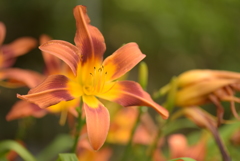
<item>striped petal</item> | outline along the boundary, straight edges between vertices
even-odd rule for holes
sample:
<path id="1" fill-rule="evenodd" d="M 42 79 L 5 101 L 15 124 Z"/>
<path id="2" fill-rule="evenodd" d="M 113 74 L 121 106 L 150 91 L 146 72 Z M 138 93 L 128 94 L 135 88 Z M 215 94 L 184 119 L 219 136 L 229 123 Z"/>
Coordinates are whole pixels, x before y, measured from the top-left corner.
<path id="1" fill-rule="evenodd" d="M 74 98 L 70 93 L 68 89 L 68 82 L 70 80 L 66 77 L 62 75 L 51 75 L 42 83 L 36 87 L 30 90 L 28 94 L 26 95 L 17 95 L 18 98 L 31 102 L 38 105 L 39 107 L 44 108 L 58 103 L 62 101 L 66 101 L 74 99 Z"/>
<path id="2" fill-rule="evenodd" d="M 164 108 L 153 101 L 148 93 L 144 91 L 138 83 L 131 81 L 118 81 L 120 82 L 116 82 L 115 84 L 109 91 L 98 95 L 98 97 L 118 103 L 123 106 L 148 106 L 153 108 L 165 119 L 167 119 L 169 115 L 168 111 Z"/>
<path id="3" fill-rule="evenodd" d="M 12 108 L 8 114 L 7 113 L 6 120 L 9 121 L 26 117 L 31 116 L 38 118 L 43 117 L 47 112 L 46 110 L 42 109 L 36 105 L 28 102 L 27 101 L 23 101 L 21 100 L 14 104 Z"/>
<path id="4" fill-rule="evenodd" d="M 127 72 L 129 71 L 141 61 L 145 56 L 140 50 L 137 44 L 135 43 L 128 43 L 120 48 L 110 56 L 108 57 L 104 60 L 103 64 L 105 71 L 107 71 L 108 80 L 113 80 L 118 78 L 122 76 Z"/>
<path id="5" fill-rule="evenodd" d="M 59 71 L 61 71 L 61 60 L 55 56 L 51 54 L 44 52 L 42 52 L 42 54 L 45 64 L 46 68 L 45 71 L 47 75 L 59 74 Z M 47 35 L 44 35 L 44 34 L 40 36 L 40 43 L 41 45 L 45 43 L 46 43 L 52 39 Z"/>
<path id="6" fill-rule="evenodd" d="M 75 76 L 77 71 L 77 66 L 80 61 L 80 53 L 78 48 L 70 43 L 66 42 L 67 41 L 57 40 L 51 40 L 44 44 L 39 47 L 42 51 L 53 55 L 64 61 L 71 69 L 74 74 Z"/>
<path id="7" fill-rule="evenodd" d="M 6 27 L 5 27 L 4 23 L 0 22 L 0 46 L 2 44 L 5 38 L 6 31 Z"/>
<path id="8" fill-rule="evenodd" d="M 12 43 L 3 45 L 2 47 L 2 51 L 6 58 L 11 58 L 22 55 L 28 52 L 32 49 L 36 47 L 37 46 L 37 42 L 36 39 L 29 37 L 21 37 L 23 38 L 19 38 L 13 41 Z"/>
<path id="9" fill-rule="evenodd" d="M 36 87 L 37 85 L 43 81 L 44 77 L 38 73 L 30 70 L 25 70 L 17 68 L 7 68 L 9 69 L 4 69 L 0 71 L 0 78 L 1 80 L 6 79 L 6 81 L 3 81 L 7 84 L 6 85 L 14 86 L 15 85 L 25 85 L 29 87 L 30 88 Z"/>
<path id="10" fill-rule="evenodd" d="M 106 139 L 108 132 L 110 124 L 110 118 L 109 113 L 106 107 L 102 104 L 94 97 L 91 99 L 96 99 L 94 102 L 98 102 L 98 105 L 93 107 L 90 106 L 86 103 L 84 103 L 84 107 L 83 105 L 85 111 L 86 117 L 87 130 L 90 143 L 93 149 L 96 150 L 100 149 L 104 143 Z"/>
<path id="11" fill-rule="evenodd" d="M 101 65 L 103 55 L 106 49 L 104 39 L 100 31 L 95 27 L 91 25 L 90 24 L 90 20 L 87 14 L 87 11 L 85 6 L 83 6 L 79 5 L 74 8 L 74 15 L 76 22 L 76 27 L 77 29 L 74 41 L 75 41 L 76 46 L 80 49 L 82 56 L 82 60 L 83 66 L 87 61 L 88 63 L 87 64 L 92 67 Z"/>

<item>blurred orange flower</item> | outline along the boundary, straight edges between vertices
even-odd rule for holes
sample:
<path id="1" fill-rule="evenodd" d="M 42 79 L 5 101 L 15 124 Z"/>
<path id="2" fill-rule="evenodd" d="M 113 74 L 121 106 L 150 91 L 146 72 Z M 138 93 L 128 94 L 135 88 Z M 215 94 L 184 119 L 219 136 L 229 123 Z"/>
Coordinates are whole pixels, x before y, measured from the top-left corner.
<path id="1" fill-rule="evenodd" d="M 98 151 L 94 151 L 88 141 L 87 138 L 82 135 L 84 137 L 81 137 L 78 143 L 77 150 L 77 156 L 79 161 L 109 161 L 112 154 L 112 149 L 107 147 L 104 147 Z"/>
<path id="2" fill-rule="evenodd" d="M 36 47 L 37 43 L 37 42 L 34 38 L 28 37 L 24 37 L 16 39 L 16 40 L 9 44 L 3 44 L 3 42 L 5 38 L 6 32 L 6 28 L 4 24 L 5 23 L 0 22 L 0 69 L 7 68 L 5 67 L 10 67 L 15 61 L 17 56 L 23 55 L 35 47 Z"/>
<path id="3" fill-rule="evenodd" d="M 17 56 L 20 56 L 27 53 L 37 45 L 37 41 L 33 38 L 29 37 L 25 37 L 19 38 L 9 44 L 3 44 L 6 34 L 6 28 L 3 22 L 0 22 L 0 84 L 1 86 L 12 87 L 10 88 L 22 86 L 26 83 L 32 86 L 34 85 L 37 80 L 39 76 L 37 73 L 29 70 L 24 70 L 16 68 L 8 68 L 13 65 L 15 61 Z M 31 77 L 33 75 L 37 77 Z"/>
<path id="4" fill-rule="evenodd" d="M 224 110 L 221 104 L 221 101 L 226 101 L 230 102 L 232 112 L 236 118 L 239 118 L 235 108 L 235 102 L 240 103 L 240 99 L 233 95 L 238 91 L 240 91 L 240 73 L 227 71 L 213 70 L 191 70 L 186 72 L 185 72 L 178 76 L 176 80 L 177 88 L 178 86 L 176 93 L 174 103 L 175 101 L 175 105 L 182 107 L 199 106 L 208 103 L 213 103 L 217 108 L 217 116 L 219 120 L 219 124 L 221 123 L 224 112 Z M 160 90 L 164 93 L 168 92 L 171 87 L 169 84 Z"/>
<path id="5" fill-rule="evenodd" d="M 111 115 L 113 119 L 111 121 L 110 127 L 107 139 L 107 142 L 112 143 L 125 144 L 129 141 L 132 130 L 138 115 L 138 109 L 135 107 L 129 107 L 127 108 L 122 108 L 118 110 L 115 114 Z M 141 120 L 134 134 L 133 141 L 134 143 L 147 145 L 151 143 L 155 137 L 157 130 L 157 129 L 152 119 L 148 114 L 149 113 L 144 113 L 141 118 Z"/>
<path id="6" fill-rule="evenodd" d="M 10 112 L 7 114 L 6 119 L 9 121 L 25 117 L 32 116 L 37 118 L 42 117 L 49 112 L 54 113 L 61 113 L 62 118 L 61 116 L 60 124 L 64 124 L 67 116 L 68 111 L 69 112 L 75 116 L 77 116 L 77 112 L 73 109 L 79 105 L 79 99 L 74 99 L 76 100 L 68 101 L 69 102 L 64 101 L 56 105 L 51 106 L 46 109 L 43 109 L 36 105 L 37 104 L 32 103 L 22 100 L 14 104 Z M 45 66 L 44 73 L 40 76 L 34 76 L 38 74 L 31 73 L 29 72 L 24 75 L 20 76 L 26 78 L 23 82 L 30 88 L 32 88 L 36 86 L 42 82 L 47 76 L 57 74 L 62 74 L 67 75 L 70 77 L 74 76 L 73 75 L 68 66 L 55 56 L 42 52 L 43 58 L 44 58 Z M 43 44 L 52 39 L 50 37 L 46 35 L 42 35 L 40 38 L 40 44 Z M 7 72 L 11 74 L 13 78 L 15 78 L 17 74 L 16 74 L 18 71 L 13 72 L 13 69 L 12 72 Z M 22 71 L 21 74 L 23 73 Z M 28 74 L 30 75 L 25 75 Z"/>
<path id="7" fill-rule="evenodd" d="M 189 145 L 186 137 L 182 134 L 173 134 L 171 135 L 170 135 L 167 141 L 168 142 L 169 150 L 169 157 L 164 156 L 161 152 L 161 149 L 159 148 L 155 150 L 154 157 L 154 161 L 164 161 L 169 160 L 165 158 L 167 158 L 172 159 L 186 157 L 194 159 L 197 161 L 204 161 L 205 157 L 206 157 L 207 143 L 207 139 L 205 136 L 201 137 L 199 141 L 193 145 Z"/>
<path id="8" fill-rule="evenodd" d="M 196 160 L 197 161 L 204 161 L 204 159 L 206 155 L 206 142 L 205 138 L 200 139 L 195 145 L 188 146 L 187 140 L 185 136 L 181 134 L 173 134 L 175 135 L 171 135 L 168 140 L 170 152 L 170 155 L 172 159 L 177 158 L 184 157 L 188 157 Z"/>

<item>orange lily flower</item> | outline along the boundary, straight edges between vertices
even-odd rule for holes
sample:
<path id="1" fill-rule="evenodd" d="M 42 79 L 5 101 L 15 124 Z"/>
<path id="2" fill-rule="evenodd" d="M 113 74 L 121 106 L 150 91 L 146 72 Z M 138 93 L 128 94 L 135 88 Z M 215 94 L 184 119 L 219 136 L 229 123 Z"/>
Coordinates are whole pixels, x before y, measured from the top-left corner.
<path id="1" fill-rule="evenodd" d="M 48 77 L 43 83 L 29 91 L 28 95 L 18 95 L 19 98 L 32 102 L 43 108 L 56 104 L 62 101 L 67 101 L 82 97 L 83 101 L 83 108 L 85 112 L 89 140 L 93 148 L 97 151 L 103 144 L 107 135 L 109 127 L 109 113 L 107 109 L 97 98 L 97 97 L 116 102 L 123 106 L 149 106 L 154 108 L 161 114 L 164 119 L 168 118 L 168 111 L 153 101 L 149 95 L 142 89 L 138 83 L 131 81 L 114 81 L 130 70 L 146 56 L 140 52 L 137 43 L 129 43 L 123 46 L 103 61 L 102 60 L 106 48 L 103 37 L 99 30 L 95 27 L 90 25 L 90 20 L 87 14 L 86 7 L 79 5 L 74 8 L 74 15 L 76 22 L 77 29 L 74 41 L 75 41 L 76 46 L 73 45 L 65 41 L 57 40 L 53 40 L 40 46 L 40 49 L 45 52 L 55 55 L 64 61 L 71 69 L 75 77 L 68 77 L 64 75 L 53 75 Z"/>

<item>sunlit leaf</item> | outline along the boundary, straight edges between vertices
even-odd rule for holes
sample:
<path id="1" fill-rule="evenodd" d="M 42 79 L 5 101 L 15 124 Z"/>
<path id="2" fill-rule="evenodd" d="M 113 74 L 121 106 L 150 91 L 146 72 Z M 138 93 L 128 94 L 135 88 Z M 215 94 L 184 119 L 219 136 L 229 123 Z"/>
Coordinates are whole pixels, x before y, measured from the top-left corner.
<path id="1" fill-rule="evenodd" d="M 23 160 L 30 161 L 36 161 L 36 160 L 32 155 L 27 149 L 17 142 L 12 140 L 7 140 L 0 142 L 0 153 L 4 151 L 8 151 L 12 150 L 19 154 L 19 155 Z"/>
<path id="2" fill-rule="evenodd" d="M 173 77 L 170 83 L 170 86 L 172 87 L 170 87 L 168 95 L 167 94 L 166 108 L 171 112 L 174 106 L 175 106 L 175 102 L 178 85 L 177 78 L 175 77 Z"/>
<path id="3" fill-rule="evenodd" d="M 71 153 L 61 153 L 63 154 L 59 154 L 59 157 L 57 161 L 78 161 L 78 159 L 76 155 L 77 154 Z"/>
<path id="4" fill-rule="evenodd" d="M 189 158 L 183 157 L 185 158 L 179 158 L 168 160 L 169 161 L 197 161 L 191 158 Z"/>

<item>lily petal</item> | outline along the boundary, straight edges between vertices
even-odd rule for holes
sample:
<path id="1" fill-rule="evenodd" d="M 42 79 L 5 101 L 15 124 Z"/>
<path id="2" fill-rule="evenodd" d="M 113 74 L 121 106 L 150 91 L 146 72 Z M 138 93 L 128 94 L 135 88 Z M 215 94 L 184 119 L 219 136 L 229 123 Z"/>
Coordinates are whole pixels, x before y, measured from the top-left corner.
<path id="1" fill-rule="evenodd" d="M 78 48 L 70 43 L 66 42 L 67 41 L 57 40 L 51 40 L 44 44 L 39 47 L 43 52 L 46 52 L 55 56 L 64 61 L 71 69 L 74 74 L 75 76 L 77 71 L 77 66 L 80 61 L 80 53 Z"/>
<path id="2" fill-rule="evenodd" d="M 136 43 L 128 43 L 120 48 L 116 51 L 110 56 L 105 59 L 103 63 L 104 68 L 107 73 L 108 80 L 113 80 L 118 78 L 122 76 L 127 72 L 129 71 L 141 61 L 146 55 L 142 54 L 142 53 Z"/>
<path id="3" fill-rule="evenodd" d="M 55 56 L 51 54 L 45 53 L 47 52 L 42 52 L 43 57 L 46 67 L 45 71 L 47 75 L 58 74 L 60 73 L 58 73 L 61 69 L 61 60 L 59 59 Z M 40 36 L 40 44 L 42 44 L 46 43 L 52 39 L 47 35 L 44 34 Z"/>
<path id="4" fill-rule="evenodd" d="M 44 77 L 38 73 L 30 70 L 25 70 L 17 68 L 7 68 L 9 69 L 4 69 L 0 71 L 0 80 L 7 79 L 7 83 L 14 85 L 14 84 L 18 85 L 17 84 L 27 85 L 30 88 L 32 88 L 36 86 L 41 82 L 42 82 Z"/>
<path id="5" fill-rule="evenodd" d="M 0 22 L 0 46 L 2 44 L 5 38 L 6 31 L 6 27 L 5 27 L 4 23 Z"/>
<path id="6" fill-rule="evenodd" d="M 6 58 L 10 59 L 11 58 L 22 55 L 28 52 L 35 47 L 36 47 L 37 43 L 37 42 L 34 38 L 28 37 L 21 37 L 23 38 L 19 38 L 12 42 L 13 43 L 3 45 L 2 47 L 2 51 Z"/>
<path id="7" fill-rule="evenodd" d="M 87 130 L 90 143 L 93 149 L 96 150 L 100 149 L 101 147 L 104 143 L 106 139 L 108 132 L 110 124 L 110 118 L 109 113 L 106 107 L 104 107 L 104 105 L 99 102 L 98 101 L 98 106 L 93 108 L 88 105 L 85 102 L 83 107 L 85 111 L 86 117 Z"/>
<path id="8" fill-rule="evenodd" d="M 85 63 L 91 65 L 91 67 L 95 66 L 99 66 L 101 64 L 103 55 L 106 49 L 106 44 L 105 46 L 104 38 L 99 30 L 95 27 L 91 25 L 90 24 L 90 20 L 87 14 L 87 10 L 85 6 L 79 5 L 75 7 L 73 12 L 75 17 L 77 30 L 76 33 L 74 40 L 76 45 L 80 50 L 82 55 L 82 64 L 84 65 Z"/>
<path id="9" fill-rule="evenodd" d="M 133 81 L 118 81 L 120 82 L 116 82 L 114 86 L 106 92 L 104 93 L 99 94 L 98 97 L 108 100 L 113 101 L 123 106 L 148 106 L 153 108 L 164 118 L 162 119 L 167 119 L 169 115 L 168 111 L 164 108 L 153 101 L 148 93 L 143 90 L 141 86 L 137 83 Z"/>
<path id="10" fill-rule="evenodd" d="M 8 114 L 7 113 L 6 120 L 9 121 L 26 117 L 31 116 L 38 118 L 43 117 L 47 112 L 46 110 L 42 109 L 36 105 L 28 102 L 27 101 L 23 101 L 21 100 L 14 104 L 12 108 Z"/>
<path id="11" fill-rule="evenodd" d="M 29 95 L 19 95 L 18 93 L 17 97 L 24 100 L 37 104 L 39 107 L 44 108 L 58 103 L 62 101 L 66 101 L 74 99 L 74 98 L 70 93 L 68 89 L 68 83 L 69 79 L 66 77 L 62 75 L 50 75 L 46 80 L 36 87 L 30 90 L 28 94 Z"/>

